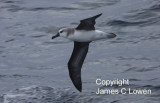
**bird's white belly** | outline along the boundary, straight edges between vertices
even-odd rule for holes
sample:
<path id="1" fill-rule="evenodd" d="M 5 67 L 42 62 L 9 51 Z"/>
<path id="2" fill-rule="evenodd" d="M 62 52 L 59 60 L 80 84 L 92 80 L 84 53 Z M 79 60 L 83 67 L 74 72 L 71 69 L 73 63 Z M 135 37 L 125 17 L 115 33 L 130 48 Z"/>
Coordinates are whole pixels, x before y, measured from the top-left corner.
<path id="1" fill-rule="evenodd" d="M 80 31 L 76 30 L 74 33 L 74 34 L 69 35 L 68 38 L 68 39 L 79 42 L 88 42 L 100 39 L 107 38 L 107 33 L 97 30 L 87 31 L 78 30 Z"/>

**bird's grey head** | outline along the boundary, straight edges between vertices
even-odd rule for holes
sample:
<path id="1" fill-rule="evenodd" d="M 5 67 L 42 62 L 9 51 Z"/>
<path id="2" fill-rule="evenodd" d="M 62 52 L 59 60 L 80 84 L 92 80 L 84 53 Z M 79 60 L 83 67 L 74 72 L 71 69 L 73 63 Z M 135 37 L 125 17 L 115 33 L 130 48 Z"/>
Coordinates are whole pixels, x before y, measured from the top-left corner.
<path id="1" fill-rule="evenodd" d="M 66 37 L 64 38 L 68 37 L 68 32 L 69 32 L 67 28 L 63 28 L 59 30 L 57 34 L 52 37 L 52 39 L 53 39 L 60 36 L 61 37 Z"/>

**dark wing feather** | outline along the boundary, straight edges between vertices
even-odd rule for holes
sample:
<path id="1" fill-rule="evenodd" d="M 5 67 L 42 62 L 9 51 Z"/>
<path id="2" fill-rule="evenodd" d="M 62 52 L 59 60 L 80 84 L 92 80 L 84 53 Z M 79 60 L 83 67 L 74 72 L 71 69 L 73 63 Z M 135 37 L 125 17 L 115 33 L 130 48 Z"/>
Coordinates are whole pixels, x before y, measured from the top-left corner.
<path id="1" fill-rule="evenodd" d="M 102 13 L 95 16 L 85 19 L 81 20 L 80 23 L 76 29 L 77 30 L 95 30 L 95 27 L 94 26 L 96 22 L 95 23 L 95 19 L 102 15 L 102 14 Z"/>
<path id="2" fill-rule="evenodd" d="M 74 48 L 70 59 L 68 63 L 69 74 L 72 81 L 75 87 L 81 92 L 82 88 L 81 73 L 81 68 L 83 64 L 83 63 L 88 51 L 89 45 L 90 42 L 74 42 Z"/>

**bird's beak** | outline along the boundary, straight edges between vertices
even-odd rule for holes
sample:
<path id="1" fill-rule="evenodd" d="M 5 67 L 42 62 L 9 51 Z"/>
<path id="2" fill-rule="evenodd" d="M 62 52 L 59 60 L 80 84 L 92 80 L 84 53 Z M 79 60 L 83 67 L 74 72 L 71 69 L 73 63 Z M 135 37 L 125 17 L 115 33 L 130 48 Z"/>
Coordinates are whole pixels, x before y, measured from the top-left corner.
<path id="1" fill-rule="evenodd" d="M 53 39 L 60 36 L 58 32 L 56 35 L 52 36 L 52 40 Z"/>
<path id="2" fill-rule="evenodd" d="M 113 33 L 109 33 L 108 38 L 113 38 L 117 36 L 117 35 Z"/>

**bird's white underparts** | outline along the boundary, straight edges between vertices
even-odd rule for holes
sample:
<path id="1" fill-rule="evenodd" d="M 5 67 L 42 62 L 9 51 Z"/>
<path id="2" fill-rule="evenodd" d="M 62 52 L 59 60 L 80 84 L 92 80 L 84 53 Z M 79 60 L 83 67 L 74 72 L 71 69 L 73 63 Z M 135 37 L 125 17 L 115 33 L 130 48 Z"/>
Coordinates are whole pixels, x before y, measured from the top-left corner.
<path id="1" fill-rule="evenodd" d="M 89 42 L 102 39 L 107 39 L 114 38 L 116 35 L 113 33 L 108 33 L 98 30 L 88 30 L 90 31 L 86 30 L 77 30 L 74 28 L 64 28 L 60 29 L 57 35 L 61 37 L 63 37 L 73 41 L 82 42 Z"/>

